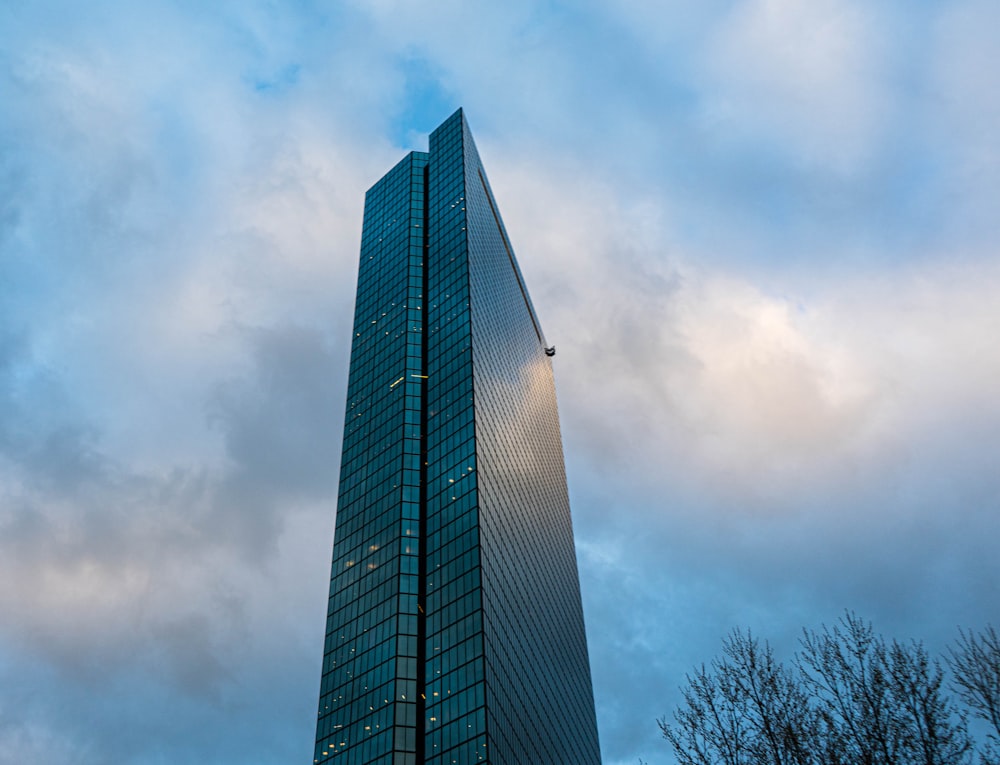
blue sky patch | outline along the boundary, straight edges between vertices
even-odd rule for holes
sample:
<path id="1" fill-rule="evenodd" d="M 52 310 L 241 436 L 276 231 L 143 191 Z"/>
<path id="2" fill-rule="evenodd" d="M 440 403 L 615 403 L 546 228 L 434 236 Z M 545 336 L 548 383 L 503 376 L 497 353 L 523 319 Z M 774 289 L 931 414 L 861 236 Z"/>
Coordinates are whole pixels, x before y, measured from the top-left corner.
<path id="1" fill-rule="evenodd" d="M 440 73 L 427 59 L 419 56 L 410 56 L 400 59 L 399 67 L 405 78 L 402 101 L 390 124 L 389 131 L 393 140 L 403 149 L 426 150 L 427 135 L 448 116 L 461 105 L 456 95 L 442 84 Z"/>

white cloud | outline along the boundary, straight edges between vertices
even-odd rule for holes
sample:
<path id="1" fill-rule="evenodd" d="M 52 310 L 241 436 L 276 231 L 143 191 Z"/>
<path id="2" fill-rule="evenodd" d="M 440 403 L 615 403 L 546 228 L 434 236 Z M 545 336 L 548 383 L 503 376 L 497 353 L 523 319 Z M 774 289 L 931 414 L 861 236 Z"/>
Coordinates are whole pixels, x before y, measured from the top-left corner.
<path id="1" fill-rule="evenodd" d="M 973 257 L 920 261 L 908 266 L 875 267 L 853 274 L 824 269 L 812 279 L 799 272 L 723 272 L 681 249 L 682 227 L 667 200 L 634 199 L 624 202 L 596 181 L 565 185 L 560 178 L 527 171 L 530 161 L 519 169 L 504 171 L 493 181 L 541 311 L 549 340 L 559 346 L 559 385 L 567 417 L 582 423 L 583 447 L 597 464 L 615 454 L 616 471 L 624 461 L 660 481 L 665 470 L 683 483 L 694 480 L 743 498 L 769 486 L 760 500 L 789 507 L 818 484 L 833 487 L 863 466 L 898 462 L 903 442 L 930 443 L 944 436 L 941 427 L 958 432 L 971 424 L 972 413 L 998 419 L 990 384 L 1000 361 L 989 340 L 1000 319 L 992 297 L 1000 286 L 996 260 Z M 515 184 L 520 193 L 504 195 L 504 184 Z"/>
<path id="2" fill-rule="evenodd" d="M 977 241 L 987 247 L 996 247 L 998 227 L 997 217 L 989 200 L 1000 192 L 1000 153 L 995 138 L 1000 119 L 1000 96 L 992 85 L 990 75 L 1000 64 L 1000 55 L 991 32 L 1000 21 L 995 5 L 984 2 L 967 2 L 946 6 L 936 21 L 928 43 L 930 65 L 927 79 L 928 97 L 932 113 L 927 120 L 935 138 L 947 148 L 947 154 L 935 169 L 944 175 L 947 186 L 946 206 L 940 213 L 949 224 L 949 234 Z"/>
<path id="3" fill-rule="evenodd" d="M 792 147 L 802 163 L 845 174 L 860 172 L 884 139 L 886 111 L 890 104 L 886 51 L 890 41 L 874 8 L 851 0 L 826 0 L 805 4 L 789 0 L 752 0 L 736 4 L 729 16 L 722 21 L 711 44 L 705 48 L 703 62 L 708 78 L 703 118 L 713 132 L 736 140 L 748 134 L 771 148 Z"/>

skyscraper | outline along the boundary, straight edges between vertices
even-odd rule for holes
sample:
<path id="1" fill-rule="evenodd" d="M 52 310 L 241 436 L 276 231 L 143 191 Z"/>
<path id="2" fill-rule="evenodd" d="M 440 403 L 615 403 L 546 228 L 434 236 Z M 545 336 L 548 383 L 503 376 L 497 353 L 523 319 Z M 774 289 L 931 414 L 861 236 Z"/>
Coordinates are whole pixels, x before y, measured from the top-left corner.
<path id="1" fill-rule="evenodd" d="M 429 152 L 411 152 L 366 193 L 344 440 L 314 762 L 353 765 L 472 765 L 584 765 L 601 763 L 550 354 L 461 109 L 430 134 Z"/>

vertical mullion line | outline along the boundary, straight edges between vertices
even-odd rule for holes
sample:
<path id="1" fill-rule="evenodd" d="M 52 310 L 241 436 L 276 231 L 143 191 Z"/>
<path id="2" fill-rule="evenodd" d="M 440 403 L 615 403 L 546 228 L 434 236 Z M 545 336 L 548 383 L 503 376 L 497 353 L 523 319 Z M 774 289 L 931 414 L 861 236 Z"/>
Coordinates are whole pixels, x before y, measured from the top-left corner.
<path id="1" fill-rule="evenodd" d="M 418 601 L 417 672 L 417 697 L 416 762 L 421 765 L 425 762 L 426 704 L 426 649 L 427 631 L 426 627 L 427 583 L 427 532 L 428 412 L 428 320 L 427 316 L 429 276 L 429 204 L 430 200 L 429 173 L 430 159 L 423 167 L 423 237 L 421 299 L 421 357 L 420 364 L 421 404 L 420 427 L 420 476 L 418 536 Z"/>
<path id="2" fill-rule="evenodd" d="M 461 160 L 462 196 L 465 209 L 461 219 L 464 226 L 464 243 L 466 273 L 467 305 L 469 330 L 469 368 L 473 449 L 476 481 L 475 486 L 476 539 L 475 552 L 480 580 L 479 589 L 480 639 L 483 697 L 483 713 L 484 721 L 482 735 L 487 748 L 485 754 L 486 762 L 490 762 L 492 751 L 490 731 L 493 721 L 488 711 L 489 705 L 487 699 L 489 695 L 488 681 L 489 669 L 487 662 L 487 616 L 485 608 L 485 584 L 487 577 L 483 552 L 483 532 L 480 484 L 483 464 L 479 448 L 478 427 L 477 388 L 475 380 L 475 355 L 473 351 L 475 330 L 473 319 L 473 249 L 469 171 L 470 163 L 479 171 L 480 162 L 470 135 L 466 135 L 467 127 L 463 113 L 459 127 L 459 149 Z M 467 140 L 472 143 L 472 150 L 467 153 Z M 480 742 L 477 736 L 475 747 L 478 755 Z"/>

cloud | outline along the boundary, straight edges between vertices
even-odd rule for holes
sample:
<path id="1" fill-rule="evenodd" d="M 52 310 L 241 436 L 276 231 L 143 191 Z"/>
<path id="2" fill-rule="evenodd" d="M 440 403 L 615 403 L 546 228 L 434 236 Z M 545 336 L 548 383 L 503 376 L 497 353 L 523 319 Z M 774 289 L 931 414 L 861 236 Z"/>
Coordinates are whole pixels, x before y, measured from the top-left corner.
<path id="1" fill-rule="evenodd" d="M 715 131 L 728 133 L 731 140 L 751 136 L 758 142 L 782 145 L 782 153 L 793 151 L 803 163 L 823 167 L 835 172 L 856 173 L 870 160 L 883 139 L 889 97 L 885 53 L 889 41 L 885 21 L 864 4 L 834 0 L 804 6 L 783 0 L 763 0 L 738 4 L 719 26 L 711 44 L 703 51 L 710 95 L 705 104 L 704 117 Z"/>
<path id="2" fill-rule="evenodd" d="M 947 437 L 941 426 L 965 433 L 977 418 L 998 416 L 991 389 L 998 360 L 989 347 L 989 329 L 1000 321 L 991 298 L 1000 276 L 993 262 L 926 266 L 824 284 L 796 296 L 794 284 L 770 283 L 771 295 L 747 281 L 701 268 L 681 258 L 648 269 L 638 286 L 635 267 L 623 269 L 622 239 L 612 234 L 616 246 L 587 254 L 575 249 L 543 276 L 558 279 L 550 289 L 574 295 L 575 300 L 562 302 L 547 331 L 554 339 L 564 334 L 568 341 L 560 388 L 583 421 L 612 429 L 606 436 L 581 439 L 595 445 L 594 462 L 605 459 L 607 453 L 641 455 L 642 469 L 655 476 L 650 460 L 675 461 L 711 486 L 727 487 L 740 497 L 776 482 L 763 499 L 783 504 L 800 500 L 802 491 L 815 491 L 817 481 L 835 483 L 868 465 L 891 466 L 920 444 Z M 580 221 L 593 218 L 597 210 L 580 209 Z M 585 270 L 573 270 L 568 261 L 589 263 Z"/>
<path id="3" fill-rule="evenodd" d="M 6 194 L 0 279 L 17 289 L 5 291 L 0 306 L 5 328 L 0 353 L 0 606 L 0 683 L 5 687 L 0 762 L 38 762 L 64 751 L 81 763 L 146 761 L 170 739 L 166 759 L 222 761 L 228 757 L 214 732 L 226 728 L 266 758 L 288 759 L 282 738 L 307 757 L 309 733 L 283 736 L 279 731 L 312 718 L 319 657 L 313 637 L 322 630 L 343 392 L 351 294 L 361 196 L 373 152 L 360 152 L 344 130 L 328 123 L 312 96 L 277 104 L 274 91 L 262 96 L 236 75 L 242 62 L 212 54 L 204 38 L 227 37 L 226 24 L 188 30 L 189 19 L 152 7 L 147 19 L 90 17 L 71 29 L 56 23 L 8 48 L 2 75 L 20 104 L 3 129 Z M 298 554 L 312 547 L 311 566 L 302 571 Z M 285 89 L 315 87 L 308 78 Z M 143 34 L 158 22 L 160 38 Z M 177 57 L 188 45 L 197 55 Z"/>
<path id="4" fill-rule="evenodd" d="M 23 447 L 5 453 L 0 472 L 0 607 L 6 616 L 0 628 L 0 656 L 16 656 L 16 662 L 0 661 L 5 687 L 26 698 L 8 709 L 0 748 L 37 762 L 41 752 L 71 749 L 80 762 L 142 761 L 149 753 L 148 737 L 167 736 L 188 742 L 168 756 L 184 758 L 184 748 L 223 758 L 206 734 L 244 715 L 248 721 L 236 724 L 245 743 L 269 750 L 276 732 L 296 719 L 308 719 L 314 700 L 306 691 L 289 700 L 288 687 L 310 686 L 319 667 L 313 638 L 321 628 L 330 543 L 336 436 L 342 419 L 327 391 L 339 387 L 329 382 L 329 355 L 316 332 L 290 327 L 256 342 L 257 374 L 219 388 L 215 426 L 223 435 L 229 465 L 218 470 L 174 467 L 164 474 L 144 472 L 107 456 L 89 439 L 59 429 L 46 436 L 35 453 Z M 88 714 L 68 712 L 57 732 L 47 724 L 53 712 L 45 697 L 85 707 Z M 250 701 L 240 698 L 248 684 L 261 696 Z M 294 386 L 283 387 L 280 375 L 293 374 Z M 298 667 L 280 667 L 299 655 Z M 127 736 L 114 733 L 123 726 L 132 728 Z M 308 549 L 304 568 L 297 556 Z"/>
<path id="5" fill-rule="evenodd" d="M 592 653 L 611 658 L 594 666 L 606 756 L 625 762 L 643 740 L 649 757 L 657 745 L 651 718 L 667 711 L 685 670 L 715 654 L 720 633 L 747 624 L 791 652 L 799 629 L 848 607 L 875 615 L 883 629 L 944 645 L 957 623 L 980 623 L 996 573 L 981 540 L 996 537 L 993 433 L 1000 420 L 992 389 L 1000 359 L 990 342 L 1000 318 L 993 298 L 1000 282 L 997 260 L 972 253 L 917 260 L 906 266 L 871 264 L 861 271 L 743 273 L 699 261 L 697 250 L 685 251 L 682 221 L 667 199 L 623 197 L 595 179 L 566 186 L 559 171 L 546 178 L 531 161 L 491 177 L 521 261 L 549 340 L 557 345 L 556 370 L 584 581 Z M 628 606 L 609 594 L 629 591 Z M 919 616 L 934 601 L 935 619 Z M 505 198 L 507 183 L 520 192 Z"/>

